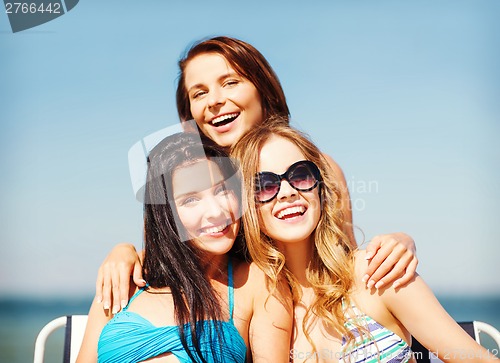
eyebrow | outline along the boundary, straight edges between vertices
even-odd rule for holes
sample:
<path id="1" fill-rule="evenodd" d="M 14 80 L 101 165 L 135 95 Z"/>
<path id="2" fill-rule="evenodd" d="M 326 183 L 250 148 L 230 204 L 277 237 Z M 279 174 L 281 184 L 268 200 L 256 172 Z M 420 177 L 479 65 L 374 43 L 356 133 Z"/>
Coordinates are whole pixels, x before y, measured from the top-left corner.
<path id="1" fill-rule="evenodd" d="M 176 200 L 188 197 L 194 195 L 195 195 L 205 190 L 225 185 L 226 179 L 224 179 L 219 182 L 213 185 L 212 185 L 208 188 L 201 190 L 188 191 L 188 192 L 182 194 L 176 195 L 174 193 L 174 200 Z"/>
<path id="2" fill-rule="evenodd" d="M 225 73 L 217 78 L 217 81 L 220 82 L 225 79 L 231 77 L 237 76 L 238 78 L 242 78 L 242 76 L 238 74 L 238 73 L 234 71 L 234 72 Z M 202 88 L 203 87 L 203 83 L 198 83 L 192 86 L 187 90 L 188 94 L 194 89 Z"/>

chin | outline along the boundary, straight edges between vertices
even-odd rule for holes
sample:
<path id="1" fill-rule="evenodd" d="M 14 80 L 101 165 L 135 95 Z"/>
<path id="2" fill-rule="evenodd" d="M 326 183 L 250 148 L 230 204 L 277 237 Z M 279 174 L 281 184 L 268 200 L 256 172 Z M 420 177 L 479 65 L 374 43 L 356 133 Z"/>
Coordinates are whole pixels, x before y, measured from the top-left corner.
<path id="1" fill-rule="evenodd" d="M 243 135 L 239 135 L 239 133 L 233 133 L 229 135 L 220 136 L 214 139 L 214 141 L 218 144 L 223 147 L 230 147 L 234 145 L 241 137 Z"/>
<path id="2" fill-rule="evenodd" d="M 303 226 L 283 225 L 278 225 L 271 228 L 276 232 L 271 238 L 278 241 L 289 242 L 293 242 L 302 241 L 308 239 L 313 235 L 315 228 L 312 228 L 312 226 L 307 226 L 301 225 Z"/>
<path id="3" fill-rule="evenodd" d="M 222 255 L 230 251 L 233 245 L 234 244 L 232 240 L 227 242 L 215 242 L 213 241 L 209 242 L 209 241 L 205 242 L 205 246 L 204 251 L 211 254 L 216 255 Z"/>
<path id="4" fill-rule="evenodd" d="M 292 235 L 294 236 L 290 236 L 282 237 L 278 239 L 281 243 L 290 244 L 302 242 L 309 238 L 311 236 L 309 235 L 305 236 L 307 235 L 302 236 Z"/>

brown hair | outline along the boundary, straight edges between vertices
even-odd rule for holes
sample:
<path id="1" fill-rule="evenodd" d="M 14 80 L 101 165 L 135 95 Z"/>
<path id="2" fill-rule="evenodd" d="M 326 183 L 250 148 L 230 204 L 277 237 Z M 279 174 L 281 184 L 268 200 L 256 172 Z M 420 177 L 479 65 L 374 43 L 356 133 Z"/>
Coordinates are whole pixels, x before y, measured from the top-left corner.
<path id="1" fill-rule="evenodd" d="M 185 69 L 190 60 L 201 54 L 214 53 L 223 56 L 239 75 L 249 80 L 257 89 L 261 98 L 264 119 L 273 115 L 277 115 L 287 120 L 290 115 L 283 89 L 275 72 L 265 58 L 258 50 L 248 43 L 234 38 L 219 36 L 195 43 L 179 61 L 180 74 L 179 75 L 176 94 L 177 109 L 181 122 L 189 120 L 193 118 L 190 110 L 190 103 L 187 91 L 185 85 Z"/>

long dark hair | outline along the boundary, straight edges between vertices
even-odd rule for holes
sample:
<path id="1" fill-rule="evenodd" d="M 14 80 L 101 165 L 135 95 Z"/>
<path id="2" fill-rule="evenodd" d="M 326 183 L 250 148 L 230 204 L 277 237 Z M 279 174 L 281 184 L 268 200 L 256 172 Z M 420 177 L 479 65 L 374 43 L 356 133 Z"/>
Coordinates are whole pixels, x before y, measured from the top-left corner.
<path id="1" fill-rule="evenodd" d="M 145 192 L 144 215 L 144 245 L 145 253 L 143 267 L 143 275 L 150 286 L 155 288 L 170 287 L 174 304 L 174 316 L 179 327 L 182 344 L 192 360 L 205 362 L 200 349 L 200 334 L 212 334 L 211 330 L 202 332 L 203 324 L 197 324 L 208 319 L 215 323 L 222 321 L 221 304 L 209 281 L 200 267 L 203 265 L 199 251 L 183 239 L 175 206 L 171 198 L 172 176 L 175 169 L 202 160 L 210 159 L 218 165 L 225 179 L 228 180 L 236 174 L 237 169 L 222 148 L 205 137 L 202 143 L 198 134 L 179 133 L 164 138 L 150 153 L 148 159 L 148 172 Z M 230 253 L 236 256 L 243 243 L 243 234 L 241 230 Z M 186 335 L 190 329 L 191 341 L 198 359 L 194 357 L 187 344 Z M 209 339 L 221 339 L 220 329 Z M 237 185 L 233 185 L 236 195 L 240 198 L 241 192 Z"/>
<path id="2" fill-rule="evenodd" d="M 213 53 L 223 56 L 239 75 L 247 79 L 255 86 L 259 93 L 261 98 L 264 115 L 263 120 L 270 116 L 279 116 L 288 120 L 290 113 L 281 84 L 276 74 L 264 56 L 254 47 L 250 44 L 238 39 L 224 36 L 215 37 L 195 43 L 179 61 L 179 66 L 180 72 L 178 80 L 176 95 L 177 109 L 181 121 L 187 121 L 193 119 L 190 109 L 190 103 L 188 95 L 185 85 L 185 69 L 190 60 L 197 56 L 202 54 Z"/>

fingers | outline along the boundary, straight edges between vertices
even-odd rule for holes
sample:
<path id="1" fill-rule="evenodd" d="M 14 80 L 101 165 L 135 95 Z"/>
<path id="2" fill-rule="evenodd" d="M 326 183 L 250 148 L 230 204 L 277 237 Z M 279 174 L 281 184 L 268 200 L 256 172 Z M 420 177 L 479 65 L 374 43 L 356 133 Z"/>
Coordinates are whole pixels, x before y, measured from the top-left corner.
<path id="1" fill-rule="evenodd" d="M 395 280 L 402 277 L 405 274 L 407 267 L 410 263 L 412 259 L 412 253 L 405 253 L 395 264 L 390 271 L 379 279 L 374 285 L 375 289 L 379 289 L 383 287 L 392 285 L 394 288 L 398 287 L 394 285 Z M 412 274 L 410 278 L 414 276 Z"/>
<path id="2" fill-rule="evenodd" d="M 109 268 L 105 267 L 101 267 L 100 270 L 102 273 L 102 282 L 103 280 L 102 289 L 102 295 L 103 309 L 108 310 L 110 309 L 111 303 L 111 277 L 109 272 Z"/>
<path id="3" fill-rule="evenodd" d="M 117 245 L 106 258 L 99 269 L 98 276 L 96 283 L 96 297 L 97 301 L 102 302 L 104 310 L 110 310 L 114 314 L 126 305 L 128 301 L 130 282 L 130 277 L 133 271 L 138 274 L 140 280 L 142 278 L 139 258 L 133 245 L 127 243 L 123 243 Z M 135 269 L 139 269 L 138 273 Z"/>
<path id="4" fill-rule="evenodd" d="M 400 261 L 403 256 L 405 251 L 403 247 L 396 245 L 392 250 L 385 246 L 379 250 L 375 256 L 371 260 L 368 267 L 367 274 L 370 276 L 367 282 L 367 287 L 370 288 L 374 287 L 379 281 L 379 280 L 388 275 L 390 271 L 392 271 L 398 262 Z M 400 277 L 402 274 L 401 270 L 396 277 Z M 406 261 L 404 265 L 405 267 L 407 265 L 408 261 Z"/>
<path id="5" fill-rule="evenodd" d="M 416 255 L 416 246 L 415 242 L 412 237 L 404 233 L 398 233 L 393 234 L 397 239 L 398 243 L 399 243 L 405 247 L 414 255 Z"/>
<path id="6" fill-rule="evenodd" d="M 121 285 L 120 281 L 122 281 L 121 278 L 120 268 L 115 268 L 111 270 L 112 282 L 112 299 L 113 303 L 112 308 L 112 314 L 116 314 L 121 308 L 121 304 L 120 299 L 121 295 L 120 290 Z M 127 293 L 128 295 L 128 291 L 127 289 Z M 128 281 L 127 284 L 128 286 Z"/>
<path id="7" fill-rule="evenodd" d="M 96 291 L 100 291 L 101 300 L 103 303 L 103 308 L 106 310 L 111 309 L 111 313 L 115 314 L 125 307 L 128 303 L 130 287 L 130 266 L 125 263 L 119 263 L 117 264 L 105 264 L 99 269 L 98 278 L 96 285 Z M 145 286 L 146 282 L 142 278 L 142 267 L 138 261 L 134 264 L 134 280 L 138 286 Z"/>
<path id="8" fill-rule="evenodd" d="M 366 258 L 370 260 L 366 273 L 363 280 L 368 288 L 380 288 L 391 284 L 395 288 L 400 287 L 410 282 L 414 277 L 416 273 L 416 268 L 418 264 L 418 260 L 416 256 L 415 244 L 412 238 L 405 234 L 400 233 L 396 234 L 376 236 L 367 247 Z"/>
<path id="9" fill-rule="evenodd" d="M 392 234 L 375 236 L 366 248 L 366 258 L 369 262 L 366 273 L 363 278 L 363 282 L 365 282 L 369 288 L 376 287 L 380 287 L 395 282 L 395 278 L 399 280 L 399 286 L 403 285 L 409 282 L 415 274 L 418 261 L 416 257 L 415 241 L 405 233 L 394 233 Z"/>
<path id="10" fill-rule="evenodd" d="M 118 274 L 119 287 L 118 291 L 119 291 L 118 295 L 115 295 L 115 291 L 113 289 L 113 296 L 119 296 L 120 301 L 114 300 L 113 305 L 113 309 L 117 308 L 117 312 L 127 306 L 128 302 L 128 294 L 130 287 L 130 273 L 128 269 L 122 263 L 119 267 Z"/>
<path id="11" fill-rule="evenodd" d="M 372 249 L 370 250 L 375 252 L 374 256 L 370 258 L 369 264 L 366 273 L 365 277 L 373 278 L 373 274 L 379 269 L 381 265 L 385 262 L 384 268 L 388 269 L 384 272 L 387 273 L 401 256 L 406 249 L 400 245 L 398 249 L 398 244 L 396 240 L 392 238 L 385 236 L 377 236 L 370 243 L 367 247 L 367 251 L 370 247 Z M 390 264 L 391 261 L 386 261 L 391 254 L 392 261 L 392 264 Z M 379 273 L 383 271 L 384 270 L 379 270 Z M 377 280 L 382 276 L 384 276 L 380 275 Z M 373 247 L 369 246 L 373 245 Z"/>
<path id="12" fill-rule="evenodd" d="M 368 260 L 373 258 L 374 257 L 381 246 L 381 239 L 377 236 L 373 238 L 367 246 L 366 249 L 366 253 L 365 258 Z"/>
<path id="13" fill-rule="evenodd" d="M 139 287 L 143 287 L 146 285 L 146 281 L 143 279 L 142 272 L 142 267 L 139 261 L 136 261 L 133 272 L 133 280 L 135 284 Z"/>
<path id="14" fill-rule="evenodd" d="M 119 301 L 115 300 L 113 309 L 117 308 L 117 311 L 124 308 L 128 304 L 130 285 L 130 272 L 129 267 L 125 264 L 120 264 L 117 269 L 119 273 L 116 275 L 119 282 L 119 295 L 115 295 L 115 289 L 113 292 L 113 296 L 119 296 Z M 142 287 L 146 285 L 146 281 L 142 279 L 142 267 L 137 260 L 134 265 L 133 272 L 134 282 L 137 286 Z"/>
<path id="15" fill-rule="evenodd" d="M 412 281 L 416 274 L 416 271 L 418 263 L 418 258 L 414 255 L 412 260 L 406 269 L 406 271 L 404 275 L 393 283 L 393 287 L 396 288 L 401 287 L 407 284 L 411 281 Z"/>
<path id="16" fill-rule="evenodd" d="M 101 303 L 103 298 L 103 278 L 102 269 L 100 268 L 99 267 L 98 274 L 95 288 L 96 290 L 96 299 L 97 303 Z"/>

